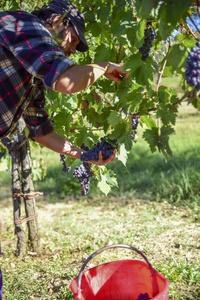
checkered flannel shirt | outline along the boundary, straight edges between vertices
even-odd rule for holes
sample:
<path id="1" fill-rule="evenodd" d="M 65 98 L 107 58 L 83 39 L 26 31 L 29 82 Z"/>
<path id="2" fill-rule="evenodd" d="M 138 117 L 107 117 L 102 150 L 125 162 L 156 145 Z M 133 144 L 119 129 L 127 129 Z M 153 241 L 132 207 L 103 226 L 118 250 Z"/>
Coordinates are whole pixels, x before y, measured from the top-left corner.
<path id="1" fill-rule="evenodd" d="M 53 129 L 48 116 L 44 109 L 45 100 L 44 95 L 44 87 L 50 90 L 54 91 L 56 82 L 59 75 L 65 71 L 68 67 L 74 64 L 72 60 L 66 57 L 50 33 L 44 25 L 41 20 L 34 16 L 25 12 L 19 11 L 2 11 L 0 14 L 0 138 L 4 137 L 10 133 L 14 128 L 19 118 L 23 116 L 30 133 L 29 136 L 30 139 L 45 135 L 53 131 Z"/>

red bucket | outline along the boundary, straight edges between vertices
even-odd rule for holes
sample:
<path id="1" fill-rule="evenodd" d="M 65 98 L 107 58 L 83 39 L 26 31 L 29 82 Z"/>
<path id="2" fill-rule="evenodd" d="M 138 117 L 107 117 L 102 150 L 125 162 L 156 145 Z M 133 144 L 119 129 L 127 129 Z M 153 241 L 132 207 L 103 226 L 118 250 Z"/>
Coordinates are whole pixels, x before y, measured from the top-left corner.
<path id="1" fill-rule="evenodd" d="M 70 283 L 70 288 L 76 300 L 134 300 L 141 299 L 168 300 L 169 281 L 165 278 L 153 268 L 143 253 L 137 249 L 128 245 L 118 244 L 105 247 L 96 251 L 86 260 L 81 269 L 78 276 Z M 87 270 L 88 271 L 83 272 L 89 261 L 95 256 L 103 251 L 112 248 L 127 248 L 136 252 L 142 256 L 145 261 L 135 260 L 125 260 L 115 261 L 103 264 Z"/>

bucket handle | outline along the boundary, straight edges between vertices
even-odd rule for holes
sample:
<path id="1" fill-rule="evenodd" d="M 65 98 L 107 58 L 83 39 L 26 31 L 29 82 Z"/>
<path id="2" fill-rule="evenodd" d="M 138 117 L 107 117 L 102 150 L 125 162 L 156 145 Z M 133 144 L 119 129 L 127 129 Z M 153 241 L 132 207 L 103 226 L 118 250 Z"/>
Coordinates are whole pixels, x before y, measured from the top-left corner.
<path id="1" fill-rule="evenodd" d="M 77 283 L 79 290 L 81 289 L 81 283 L 83 272 L 85 268 L 91 259 L 92 259 L 97 255 L 106 250 L 114 248 L 124 248 L 132 250 L 139 254 L 141 256 L 142 256 L 148 265 L 151 275 L 151 276 L 153 280 L 152 284 L 153 288 L 153 297 L 154 297 L 158 294 L 159 290 L 158 289 L 158 285 L 157 280 L 155 275 L 156 271 L 155 271 L 150 263 L 146 257 L 141 251 L 134 247 L 130 245 L 120 244 L 115 244 L 107 246 L 106 246 L 98 250 L 89 256 L 82 266 L 78 276 Z"/>

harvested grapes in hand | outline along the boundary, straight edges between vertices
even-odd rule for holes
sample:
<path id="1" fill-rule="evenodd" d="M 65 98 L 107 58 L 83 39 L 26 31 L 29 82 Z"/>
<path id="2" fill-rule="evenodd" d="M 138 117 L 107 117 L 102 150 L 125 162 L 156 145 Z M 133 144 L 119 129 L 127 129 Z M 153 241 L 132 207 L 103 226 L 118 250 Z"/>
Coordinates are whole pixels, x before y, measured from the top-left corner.
<path id="1" fill-rule="evenodd" d="M 113 141 L 113 144 L 111 144 L 108 142 L 103 138 L 101 138 L 101 142 L 96 144 L 95 146 L 90 149 L 86 152 L 81 155 L 81 161 L 98 161 L 99 159 L 99 152 L 102 151 L 103 160 L 105 160 L 109 158 L 113 153 L 113 152 L 116 148 L 118 151 L 118 145 L 116 140 Z"/>
<path id="2" fill-rule="evenodd" d="M 148 293 L 143 293 L 145 294 L 142 293 L 141 292 L 136 300 L 148 300 L 152 299 L 149 297 Z"/>
<path id="3" fill-rule="evenodd" d="M 187 67 L 185 73 L 185 77 L 188 84 L 193 87 L 194 85 L 196 90 L 200 90 L 200 42 L 196 42 L 196 47 L 192 47 L 187 59 Z"/>

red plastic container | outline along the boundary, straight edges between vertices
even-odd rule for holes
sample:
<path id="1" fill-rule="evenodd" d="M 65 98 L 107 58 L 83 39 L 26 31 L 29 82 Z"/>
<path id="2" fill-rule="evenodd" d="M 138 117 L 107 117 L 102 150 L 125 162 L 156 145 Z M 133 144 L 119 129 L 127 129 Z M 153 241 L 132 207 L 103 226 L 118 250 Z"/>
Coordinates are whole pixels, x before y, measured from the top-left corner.
<path id="1" fill-rule="evenodd" d="M 95 252 L 86 260 L 81 269 L 78 276 L 71 282 L 70 287 L 76 300 L 136 300 L 141 293 L 143 294 L 147 293 L 152 300 L 168 300 L 169 281 L 165 278 L 153 268 L 142 252 L 135 248 L 128 245 L 118 244 L 105 247 Z M 105 250 L 110 249 L 111 248 L 127 248 L 135 251 L 143 257 L 146 261 L 134 260 L 125 260 L 115 261 L 103 264 L 90 269 L 84 272 L 83 271 L 90 260 L 95 256 Z"/>

